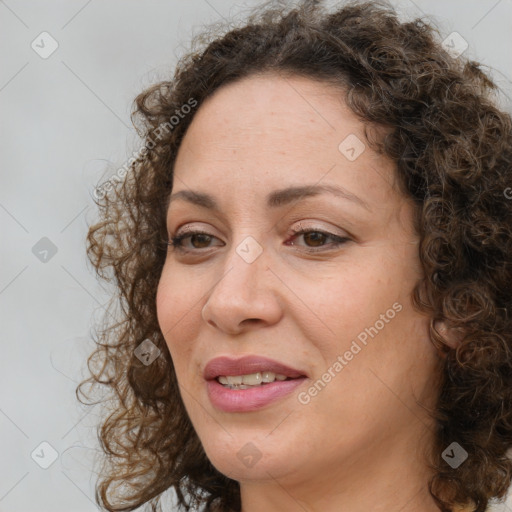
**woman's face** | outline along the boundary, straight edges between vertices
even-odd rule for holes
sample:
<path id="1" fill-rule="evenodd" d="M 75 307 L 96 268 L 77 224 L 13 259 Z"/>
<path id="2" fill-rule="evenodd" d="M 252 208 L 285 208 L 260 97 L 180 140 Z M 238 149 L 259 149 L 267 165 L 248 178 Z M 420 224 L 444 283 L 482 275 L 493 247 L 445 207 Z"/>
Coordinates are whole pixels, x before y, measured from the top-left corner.
<path id="1" fill-rule="evenodd" d="M 330 477 L 357 474 L 358 468 L 418 464 L 419 440 L 429 421 L 419 403 L 432 407 L 435 394 L 434 379 L 439 360 L 428 334 L 428 318 L 412 310 L 411 291 L 421 275 L 411 202 L 393 186 L 394 164 L 370 149 L 364 138 L 364 124 L 343 104 L 341 92 L 306 78 L 283 78 L 267 75 L 248 78 L 221 88 L 200 107 L 182 143 L 175 166 L 173 194 L 181 193 L 169 203 L 167 222 L 169 237 L 197 231 L 206 234 L 190 235 L 181 241 L 182 248 L 170 248 L 159 285 L 157 300 L 158 318 L 175 365 L 183 402 L 209 459 L 219 471 L 233 479 L 250 483 L 276 477 L 282 483 L 310 485 L 316 476 Z M 217 381 L 216 376 L 253 375 L 242 382 L 274 381 L 233 390 Z M 296 187 L 319 187 L 315 193 L 292 193 Z M 226 367 L 224 359 L 206 366 L 216 358 L 236 360 Z M 237 362 L 244 356 L 266 357 Z"/>

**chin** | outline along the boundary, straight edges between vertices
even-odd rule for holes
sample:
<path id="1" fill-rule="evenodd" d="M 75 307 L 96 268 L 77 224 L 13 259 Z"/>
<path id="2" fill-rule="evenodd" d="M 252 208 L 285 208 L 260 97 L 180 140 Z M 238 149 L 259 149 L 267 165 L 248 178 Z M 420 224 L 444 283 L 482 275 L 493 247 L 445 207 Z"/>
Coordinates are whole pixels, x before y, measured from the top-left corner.
<path id="1" fill-rule="evenodd" d="M 290 460 L 290 454 L 293 450 L 282 437 L 271 441 L 267 436 L 268 432 L 256 435 L 248 431 L 246 435 L 239 431 L 231 436 L 224 431 L 218 437 L 214 438 L 210 435 L 202 442 L 206 455 L 215 468 L 221 473 L 234 480 L 240 481 L 245 480 L 266 480 L 284 476 L 291 467 L 297 467 L 298 461 Z"/>

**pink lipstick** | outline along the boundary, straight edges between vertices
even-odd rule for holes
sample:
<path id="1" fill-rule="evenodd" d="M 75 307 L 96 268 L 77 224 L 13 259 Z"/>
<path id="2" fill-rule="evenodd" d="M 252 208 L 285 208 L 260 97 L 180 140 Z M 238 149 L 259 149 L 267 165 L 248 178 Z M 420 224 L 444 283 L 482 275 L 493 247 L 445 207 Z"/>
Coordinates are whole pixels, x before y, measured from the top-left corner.
<path id="1" fill-rule="evenodd" d="M 223 412 L 249 412 L 257 410 L 288 395 L 307 380 L 307 374 L 302 371 L 273 360 L 259 356 L 245 356 L 238 359 L 234 359 L 227 357 L 219 357 L 211 360 L 206 366 L 204 372 L 204 377 L 207 382 L 207 392 L 212 405 Z"/>

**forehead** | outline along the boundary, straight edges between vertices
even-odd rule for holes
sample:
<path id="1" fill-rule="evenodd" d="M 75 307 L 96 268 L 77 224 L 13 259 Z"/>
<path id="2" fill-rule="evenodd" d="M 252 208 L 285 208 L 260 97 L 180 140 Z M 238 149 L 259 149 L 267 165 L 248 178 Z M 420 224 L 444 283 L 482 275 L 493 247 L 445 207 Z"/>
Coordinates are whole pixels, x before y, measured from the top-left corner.
<path id="1" fill-rule="evenodd" d="M 324 140 L 326 145 L 330 145 L 332 135 L 335 140 L 344 133 L 359 133 L 363 136 L 363 125 L 344 103 L 342 90 L 325 83 L 298 76 L 283 76 L 272 74 L 266 74 L 247 77 L 221 87 L 203 103 L 196 114 L 187 134 L 193 137 L 200 129 L 202 142 L 225 143 L 225 147 L 236 149 L 242 147 L 247 150 L 252 147 L 259 151 L 267 149 L 261 143 L 262 139 L 269 143 L 273 137 L 284 152 L 289 148 L 296 149 L 297 141 L 303 142 L 308 139 L 317 143 Z M 220 141 L 224 135 L 229 135 L 229 140 Z M 326 132 L 331 132 L 329 138 L 325 138 Z M 343 126 L 339 125 L 342 118 Z"/>
<path id="2" fill-rule="evenodd" d="M 365 136 L 365 125 L 345 104 L 343 91 L 328 84 L 302 77 L 267 74 L 248 77 L 221 87 L 200 106 L 182 142 L 175 164 L 174 190 L 200 185 L 203 190 L 222 188 L 226 190 L 252 194 L 293 185 L 325 184 L 342 186 L 358 195 L 375 193 L 373 200 L 384 200 L 384 196 L 391 191 L 395 164 L 369 148 Z"/>

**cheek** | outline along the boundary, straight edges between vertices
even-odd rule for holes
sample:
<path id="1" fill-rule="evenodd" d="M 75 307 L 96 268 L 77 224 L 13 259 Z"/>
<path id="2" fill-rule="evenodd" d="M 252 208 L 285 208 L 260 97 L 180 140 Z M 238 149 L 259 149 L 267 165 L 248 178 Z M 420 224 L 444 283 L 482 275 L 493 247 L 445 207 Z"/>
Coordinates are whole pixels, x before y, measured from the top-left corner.
<path id="1" fill-rule="evenodd" d="M 193 322 L 192 323 L 193 305 L 197 301 L 187 293 L 182 293 L 183 285 L 175 279 L 171 279 L 171 274 L 164 270 L 158 285 L 156 299 L 157 319 L 165 340 L 175 364 L 179 361 L 180 353 L 185 346 L 189 346 L 191 344 L 182 342 L 180 340 L 187 341 L 192 336 Z"/>
<path id="2" fill-rule="evenodd" d="M 328 282 L 327 286 L 317 289 L 313 295 L 311 287 L 307 287 L 302 291 L 303 295 L 314 301 L 314 310 L 319 312 L 319 316 L 331 330 L 337 333 L 343 333 L 343 338 L 350 338 L 355 336 L 364 328 L 374 324 L 395 302 L 405 300 L 396 284 L 400 281 L 389 276 L 382 264 L 378 265 L 372 262 L 361 265 L 353 265 L 344 269 L 339 269 Z"/>
<path id="3" fill-rule="evenodd" d="M 172 313 L 175 309 L 172 306 L 172 294 L 170 293 L 170 289 L 166 284 L 165 279 L 161 278 L 158 285 L 156 297 L 156 301 L 157 317 L 160 328 L 165 338 L 165 332 L 169 329 Z"/>
<path id="4" fill-rule="evenodd" d="M 356 368 L 369 366 L 379 368 L 384 360 L 387 361 L 384 371 L 392 373 L 398 363 L 404 368 L 413 367 L 415 356 L 403 349 L 404 340 L 417 345 L 413 351 L 419 351 L 423 357 L 429 358 L 434 348 L 429 345 L 427 320 L 422 316 L 413 310 L 411 294 L 418 276 L 414 265 L 404 267 L 404 258 L 392 257 L 375 257 L 369 249 L 367 253 L 362 255 L 358 264 L 342 270 L 329 281 L 329 285 L 316 295 L 314 310 L 318 311 L 322 324 L 330 328 L 325 338 L 316 338 L 316 344 L 326 360 L 332 363 L 339 354 L 344 355 L 347 351 L 358 352 L 355 357 L 349 352 L 346 359 L 351 358 L 350 369 L 347 373 L 355 372 Z M 375 376 L 367 375 L 371 379 Z"/>
<path id="5" fill-rule="evenodd" d="M 179 319 L 191 312 L 194 304 L 198 299 L 191 290 L 190 283 L 186 283 L 182 272 L 173 268 L 167 261 L 164 267 L 158 284 L 156 298 L 157 316 L 161 329 L 164 334 L 172 329 L 174 331 L 180 328 Z"/>

